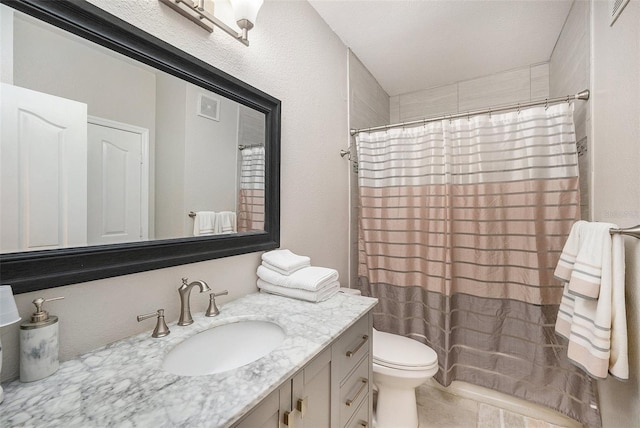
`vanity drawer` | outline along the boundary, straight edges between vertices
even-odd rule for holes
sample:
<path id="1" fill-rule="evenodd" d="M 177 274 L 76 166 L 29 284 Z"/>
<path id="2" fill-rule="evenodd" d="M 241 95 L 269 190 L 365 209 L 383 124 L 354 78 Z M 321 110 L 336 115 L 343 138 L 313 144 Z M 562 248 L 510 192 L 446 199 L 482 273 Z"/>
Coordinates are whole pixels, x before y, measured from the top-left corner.
<path id="1" fill-rule="evenodd" d="M 356 411 L 354 415 L 344 428 L 365 428 L 369 427 L 368 420 L 369 422 L 369 413 L 368 406 L 369 400 L 365 399 L 360 405 Z"/>
<path id="2" fill-rule="evenodd" d="M 339 399 L 340 427 L 344 427 L 362 403 L 368 400 L 369 391 L 370 387 L 369 382 L 369 358 L 365 356 L 359 363 L 356 369 L 348 378 L 344 384 L 340 389 Z"/>
<path id="3" fill-rule="evenodd" d="M 364 316 L 359 320 L 343 334 L 336 345 L 337 350 L 336 355 L 336 361 L 340 376 L 341 386 L 345 379 L 364 355 L 368 354 L 371 340 L 371 333 L 369 330 L 369 316 Z"/>

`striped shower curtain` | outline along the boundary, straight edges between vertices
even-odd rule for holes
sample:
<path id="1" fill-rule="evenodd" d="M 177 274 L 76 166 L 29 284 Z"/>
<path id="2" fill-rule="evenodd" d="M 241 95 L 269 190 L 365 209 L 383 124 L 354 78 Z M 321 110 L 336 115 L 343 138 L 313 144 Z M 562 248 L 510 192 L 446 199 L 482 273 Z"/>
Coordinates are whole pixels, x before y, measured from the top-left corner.
<path id="1" fill-rule="evenodd" d="M 237 227 L 238 232 L 260 231 L 264 230 L 264 186 L 265 150 L 262 145 L 261 147 L 244 148 L 241 152 L 240 182 L 239 189 Z"/>
<path id="2" fill-rule="evenodd" d="M 590 426 L 600 426 L 595 387 L 590 378 L 566 360 L 566 346 L 554 334 L 554 325 L 563 285 L 552 275 L 571 225 L 579 218 L 578 164 L 571 106 L 564 104 L 509 113 L 427 123 L 418 127 L 359 134 L 357 138 L 360 204 L 359 253 L 359 286 L 363 294 L 379 298 L 374 314 L 375 328 L 411 337 L 431 346 L 438 354 L 439 371 L 435 379 L 447 387 L 454 379 L 469 382 L 554 408 Z"/>

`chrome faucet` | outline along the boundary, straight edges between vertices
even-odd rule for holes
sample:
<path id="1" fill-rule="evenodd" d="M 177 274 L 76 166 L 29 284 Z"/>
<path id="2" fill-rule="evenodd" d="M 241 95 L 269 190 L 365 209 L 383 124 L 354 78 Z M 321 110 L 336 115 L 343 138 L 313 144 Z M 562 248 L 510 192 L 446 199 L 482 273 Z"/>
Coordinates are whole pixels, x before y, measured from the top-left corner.
<path id="1" fill-rule="evenodd" d="M 195 286 L 200 286 L 200 293 L 211 291 L 209 287 L 204 281 L 198 280 L 188 283 L 188 278 L 182 278 L 182 285 L 178 289 L 180 297 L 181 305 L 181 311 L 178 323 L 177 324 L 181 326 L 189 325 L 193 323 L 193 319 L 191 315 L 190 306 L 190 295 L 191 289 Z"/>

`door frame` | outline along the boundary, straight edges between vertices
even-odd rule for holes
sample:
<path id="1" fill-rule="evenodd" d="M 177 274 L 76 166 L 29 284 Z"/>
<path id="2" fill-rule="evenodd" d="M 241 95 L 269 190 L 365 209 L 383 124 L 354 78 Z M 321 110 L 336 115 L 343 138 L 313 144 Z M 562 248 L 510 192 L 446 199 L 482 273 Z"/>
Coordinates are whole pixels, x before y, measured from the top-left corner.
<path id="1" fill-rule="evenodd" d="M 141 218 L 142 240 L 145 241 L 149 239 L 149 148 L 149 129 L 95 116 L 88 115 L 87 123 L 133 133 L 139 135 L 141 140 L 141 155 L 142 159 L 141 172 L 141 206 L 140 208 Z"/>

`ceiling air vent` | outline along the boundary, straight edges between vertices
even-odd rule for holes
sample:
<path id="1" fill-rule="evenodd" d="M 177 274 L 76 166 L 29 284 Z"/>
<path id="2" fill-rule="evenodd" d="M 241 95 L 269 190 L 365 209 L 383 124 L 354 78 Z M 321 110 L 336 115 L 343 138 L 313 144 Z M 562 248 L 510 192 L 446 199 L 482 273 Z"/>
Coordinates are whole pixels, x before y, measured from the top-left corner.
<path id="1" fill-rule="evenodd" d="M 609 0 L 609 8 L 611 20 L 609 25 L 612 26 L 615 22 L 629 1 L 630 0 Z"/>

